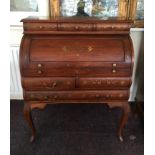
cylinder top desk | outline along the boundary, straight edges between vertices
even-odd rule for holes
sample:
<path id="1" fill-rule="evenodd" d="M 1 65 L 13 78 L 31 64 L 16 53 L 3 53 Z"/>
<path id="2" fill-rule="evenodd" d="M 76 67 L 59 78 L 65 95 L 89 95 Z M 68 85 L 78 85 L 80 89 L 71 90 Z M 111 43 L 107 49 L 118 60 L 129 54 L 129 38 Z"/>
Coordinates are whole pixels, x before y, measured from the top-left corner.
<path id="1" fill-rule="evenodd" d="M 128 103 L 129 91 L 132 82 L 131 77 L 132 77 L 133 59 L 133 48 L 132 41 L 129 34 L 132 22 L 128 20 L 123 20 L 118 18 L 108 19 L 107 20 L 91 17 L 50 17 L 30 17 L 22 20 L 24 32 L 20 47 L 20 64 L 21 80 L 23 89 L 24 103 L 24 115 L 32 132 L 31 141 L 34 140 L 36 131 L 31 116 L 31 110 L 35 108 L 44 108 L 46 104 L 73 103 L 104 103 L 111 107 L 118 107 L 122 108 L 122 116 L 119 124 L 118 133 L 119 140 L 123 141 L 122 135 L 122 131 L 127 121 L 130 111 L 130 107 Z"/>

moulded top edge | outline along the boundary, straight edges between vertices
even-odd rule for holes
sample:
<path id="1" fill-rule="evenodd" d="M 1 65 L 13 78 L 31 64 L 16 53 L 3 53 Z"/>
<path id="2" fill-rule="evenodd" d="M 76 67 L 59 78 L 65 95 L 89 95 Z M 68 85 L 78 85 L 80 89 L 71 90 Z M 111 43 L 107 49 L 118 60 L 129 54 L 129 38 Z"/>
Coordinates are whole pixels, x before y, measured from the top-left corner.
<path id="1" fill-rule="evenodd" d="M 21 22 L 70 22 L 68 23 L 74 22 L 89 23 L 93 22 L 96 23 L 100 23 L 98 22 L 105 23 L 131 23 L 132 25 L 133 21 L 132 20 L 128 20 L 124 18 L 118 17 L 107 17 L 109 18 L 105 17 L 79 17 L 75 16 L 69 17 L 58 17 L 42 16 L 29 16 L 29 17 L 22 19 Z"/>

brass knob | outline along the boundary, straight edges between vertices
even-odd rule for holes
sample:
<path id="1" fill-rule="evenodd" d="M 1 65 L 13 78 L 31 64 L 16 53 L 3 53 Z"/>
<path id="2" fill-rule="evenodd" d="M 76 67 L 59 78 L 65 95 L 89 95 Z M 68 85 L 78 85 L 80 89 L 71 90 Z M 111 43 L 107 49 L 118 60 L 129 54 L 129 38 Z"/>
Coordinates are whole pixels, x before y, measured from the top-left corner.
<path id="1" fill-rule="evenodd" d="M 114 73 L 116 73 L 116 70 L 114 69 L 111 71 Z"/>
<path id="2" fill-rule="evenodd" d="M 44 27 L 40 26 L 38 27 L 41 29 Z"/>
<path id="3" fill-rule="evenodd" d="M 42 64 L 39 64 L 37 65 L 39 68 L 43 66 Z"/>
<path id="4" fill-rule="evenodd" d="M 121 85 L 124 85 L 125 83 L 125 81 L 121 81 Z"/>
<path id="5" fill-rule="evenodd" d="M 116 67 L 118 65 L 114 63 L 114 64 L 111 65 L 114 67 Z"/>
<path id="6" fill-rule="evenodd" d="M 75 26 L 75 30 L 78 30 L 79 28 L 79 26 Z"/>
<path id="7" fill-rule="evenodd" d="M 40 70 L 38 70 L 38 74 L 42 74 L 42 71 Z"/>

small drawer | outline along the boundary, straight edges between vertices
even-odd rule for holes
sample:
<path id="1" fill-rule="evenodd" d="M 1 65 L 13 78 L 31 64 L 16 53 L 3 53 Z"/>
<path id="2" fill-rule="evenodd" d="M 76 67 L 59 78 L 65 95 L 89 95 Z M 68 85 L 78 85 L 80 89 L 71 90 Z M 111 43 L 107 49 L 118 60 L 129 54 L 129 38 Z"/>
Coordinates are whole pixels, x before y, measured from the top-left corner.
<path id="1" fill-rule="evenodd" d="M 67 101 L 71 101 L 75 102 L 80 101 L 86 101 L 90 102 L 92 101 L 96 102 L 100 100 L 100 101 L 104 101 L 121 100 L 128 100 L 129 96 L 129 91 L 127 90 L 118 90 L 114 91 L 110 90 L 98 91 L 100 90 L 96 90 L 92 91 L 48 91 L 50 92 L 44 91 L 26 91 L 24 95 L 24 99 L 26 100 L 39 101 L 58 101 L 62 102 Z"/>
<path id="2" fill-rule="evenodd" d="M 34 31 L 57 31 L 57 24 L 53 23 L 25 23 L 24 26 L 24 30 L 27 31 L 33 30 Z"/>
<path id="3" fill-rule="evenodd" d="M 92 24 L 79 24 L 73 23 L 67 24 L 69 23 L 64 23 L 59 25 L 59 29 L 62 31 L 91 31 L 92 29 Z"/>
<path id="4" fill-rule="evenodd" d="M 82 89 L 126 89 L 130 87 L 131 85 L 131 78 L 129 77 L 104 77 L 106 78 L 100 77 L 92 77 L 88 78 L 79 78 L 79 88 Z"/>
<path id="5" fill-rule="evenodd" d="M 129 29 L 129 25 L 127 24 L 105 24 L 107 23 L 103 24 L 99 24 L 99 22 L 96 27 L 97 31 L 101 31 L 114 30 L 121 31 L 125 31 Z"/>
<path id="6" fill-rule="evenodd" d="M 44 90 L 42 91 L 55 90 L 71 90 L 75 88 L 75 79 L 73 78 L 62 78 L 58 77 L 50 78 L 34 78 L 36 77 L 29 78 L 25 78 L 25 76 L 22 80 L 22 84 L 24 89 L 30 91 L 40 91 Z"/>

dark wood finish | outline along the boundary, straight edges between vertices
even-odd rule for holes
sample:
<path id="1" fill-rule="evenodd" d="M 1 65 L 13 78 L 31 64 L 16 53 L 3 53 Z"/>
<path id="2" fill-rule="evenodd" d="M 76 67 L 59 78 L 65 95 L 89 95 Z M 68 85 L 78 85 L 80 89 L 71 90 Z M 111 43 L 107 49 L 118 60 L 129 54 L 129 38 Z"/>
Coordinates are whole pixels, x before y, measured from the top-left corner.
<path id="1" fill-rule="evenodd" d="M 122 104 L 123 113 L 121 118 L 120 123 L 118 130 L 118 134 L 120 141 L 123 141 L 122 132 L 123 129 L 125 125 L 126 124 L 131 110 L 130 111 L 130 107 L 127 101 L 126 103 Z"/>
<path id="2" fill-rule="evenodd" d="M 32 135 L 30 139 L 30 142 L 33 142 L 35 138 L 35 136 L 36 130 L 32 119 L 31 112 L 31 107 L 30 102 L 25 102 L 24 105 L 24 114 L 25 120 L 26 120 L 28 124 L 31 129 L 32 133 Z"/>
<path id="3" fill-rule="evenodd" d="M 118 107 L 122 108 L 123 113 L 118 132 L 118 135 L 121 141 L 123 140 L 122 136 L 122 132 L 130 112 L 130 109 L 128 103 L 129 91 L 132 81 L 131 82 L 133 63 L 133 47 L 129 32 L 132 22 L 130 21 L 119 19 L 118 18 L 114 19 L 104 20 L 96 18 L 89 18 L 57 17 L 55 18 L 31 18 L 23 19 L 24 35 L 21 42 L 20 51 L 20 67 L 22 84 L 24 91 L 24 101 L 25 99 L 24 114 L 26 119 L 32 131 L 32 136 L 31 141 L 34 139 L 35 131 L 31 116 L 31 110 L 36 108 L 43 109 L 45 108 L 46 104 L 67 103 L 107 103 L 111 108 Z"/>
<path id="4" fill-rule="evenodd" d="M 46 103 L 42 104 L 44 103 L 38 103 L 34 104 L 29 105 L 31 106 L 31 110 L 36 109 L 44 110 L 42 109 L 46 108 L 47 104 Z"/>
<path id="5" fill-rule="evenodd" d="M 24 95 L 25 100 L 40 101 L 58 101 L 62 102 L 66 100 L 66 101 L 71 102 L 69 101 L 74 102 L 82 100 L 83 102 L 87 101 L 92 100 L 95 102 L 96 100 L 100 100 L 104 102 L 104 101 L 113 100 L 127 100 L 129 97 L 129 91 L 127 90 L 104 90 L 100 91 L 96 90 L 90 91 L 79 91 L 73 90 L 75 91 L 26 91 Z"/>
<path id="6" fill-rule="evenodd" d="M 38 78 L 32 77 L 34 78 L 26 77 L 22 79 L 23 87 L 25 89 L 29 91 L 34 91 L 36 90 L 41 91 L 58 90 L 71 90 L 75 89 L 75 78 L 71 78 L 55 77 L 51 78 L 47 77 Z"/>

